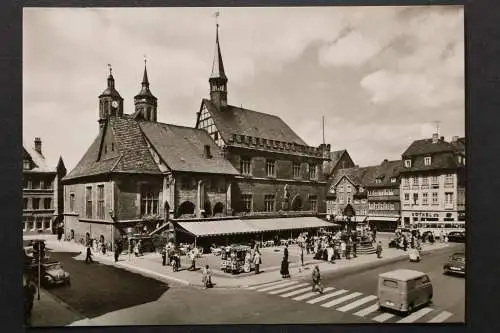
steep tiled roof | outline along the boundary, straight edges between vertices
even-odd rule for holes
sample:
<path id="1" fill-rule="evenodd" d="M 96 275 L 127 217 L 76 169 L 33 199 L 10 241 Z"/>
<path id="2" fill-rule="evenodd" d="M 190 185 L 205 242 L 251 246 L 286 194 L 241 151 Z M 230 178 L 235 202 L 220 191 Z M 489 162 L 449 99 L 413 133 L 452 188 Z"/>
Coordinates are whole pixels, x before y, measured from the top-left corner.
<path id="1" fill-rule="evenodd" d="M 116 150 L 119 152 L 119 156 L 98 160 L 100 147 L 104 131 L 100 132 L 76 167 L 66 176 L 65 180 L 106 173 L 139 173 L 160 174 L 161 172 L 148 147 L 148 141 L 168 167 L 175 171 L 183 171 L 225 174 L 238 174 L 237 170 L 227 160 L 223 158 L 220 149 L 205 131 L 191 128 L 146 121 L 138 121 L 128 117 L 111 118 L 107 124 L 113 132 Z M 204 151 L 204 145 L 209 145 L 213 158 L 205 158 Z"/>
<path id="2" fill-rule="evenodd" d="M 116 165 L 112 170 L 116 172 L 151 173 L 158 173 L 159 171 L 158 167 L 153 158 L 149 150 L 141 128 L 138 121 L 128 118 L 111 118 L 110 122 L 121 157 Z"/>
<path id="3" fill-rule="evenodd" d="M 455 150 L 459 152 L 463 152 L 464 154 L 466 146 L 465 137 L 461 137 L 463 138 L 459 138 L 455 141 L 451 141 L 450 143 L 454 148 Z"/>
<path id="4" fill-rule="evenodd" d="M 437 153 L 449 151 L 453 151 L 454 150 L 453 146 L 449 143 L 445 141 L 440 139 L 435 143 L 432 142 L 432 139 L 420 139 L 422 140 L 417 140 L 412 143 L 406 150 L 403 154 L 403 156 L 411 156 Z"/>
<path id="5" fill-rule="evenodd" d="M 458 162 L 456 154 L 465 152 L 465 138 L 459 138 L 458 140 L 450 142 L 440 139 L 434 144 L 431 139 L 423 139 L 414 141 L 403 154 L 403 159 L 411 158 L 411 168 L 401 168 L 401 173 L 449 169 L 454 169 L 462 166 Z M 426 166 L 424 162 L 426 156 L 431 156 L 431 164 Z"/>
<path id="6" fill-rule="evenodd" d="M 187 127 L 144 121 L 139 123 L 142 130 L 155 149 L 170 169 L 177 171 L 196 172 L 201 172 L 221 174 L 230 174 L 235 175 L 239 172 L 232 166 L 230 162 L 223 157 L 220 149 L 211 138 L 206 131 Z M 209 145 L 212 158 L 206 158 L 204 145 Z"/>
<path id="7" fill-rule="evenodd" d="M 453 152 L 445 152 L 436 154 L 431 157 L 431 165 L 424 165 L 424 156 L 418 156 L 412 159 L 412 164 L 411 168 L 402 168 L 401 173 L 409 172 L 438 170 L 449 169 L 454 169 L 460 167 L 458 163 L 457 158 Z"/>
<path id="8" fill-rule="evenodd" d="M 356 186 L 366 186 L 366 184 L 372 182 L 374 178 L 374 175 L 377 170 L 378 166 L 370 166 L 366 167 L 358 167 L 342 169 L 337 170 L 330 184 L 335 185 L 345 176 L 347 178 Z"/>
<path id="9" fill-rule="evenodd" d="M 398 160 L 390 161 L 384 160 L 380 165 L 376 167 L 376 169 L 373 174 L 373 178 L 368 181 L 365 185 L 372 187 L 380 187 L 395 186 L 399 186 L 399 181 L 398 177 L 402 166 L 402 161 Z M 391 183 L 391 178 L 396 177 L 397 180 L 396 183 Z M 380 184 L 375 182 L 377 178 L 381 180 Z"/>
<path id="10" fill-rule="evenodd" d="M 64 180 L 93 175 L 105 173 L 109 172 L 117 161 L 118 161 L 119 157 L 114 158 L 101 161 L 97 161 L 98 157 L 100 144 L 102 139 L 102 132 L 100 132 L 81 159 L 77 164 L 74 169 L 70 171 L 66 177 L 64 177 Z"/>
<path id="11" fill-rule="evenodd" d="M 330 160 L 326 165 L 324 169 L 324 174 L 330 176 L 335 169 L 338 165 L 343 156 L 348 153 L 346 149 L 342 149 L 344 150 L 339 150 L 330 152 Z"/>
<path id="12" fill-rule="evenodd" d="M 224 141 L 227 143 L 233 134 L 243 135 L 248 136 L 261 138 L 269 140 L 275 140 L 302 145 L 307 145 L 282 119 L 274 115 L 254 111 L 234 106 L 228 105 L 219 110 L 215 106 L 209 99 L 203 99 L 203 102 L 206 106 L 208 111 L 211 115 Z"/>
<path id="13" fill-rule="evenodd" d="M 34 149 L 33 147 L 25 145 L 23 145 L 24 160 L 25 159 L 31 159 L 32 163 L 32 169 L 30 170 L 24 170 L 24 172 L 55 172 L 56 170 L 55 168 L 49 167 L 45 157 Z"/>
<path id="14" fill-rule="evenodd" d="M 113 172 L 138 173 L 158 173 L 160 172 L 148 149 L 146 141 L 138 124 L 138 122 L 128 117 L 110 118 L 107 124 L 113 132 L 115 140 L 115 146 L 120 156 L 99 160 L 99 154 L 102 138 L 104 131 L 100 131 L 97 137 L 73 170 L 64 178 L 65 180 L 88 176 Z"/>

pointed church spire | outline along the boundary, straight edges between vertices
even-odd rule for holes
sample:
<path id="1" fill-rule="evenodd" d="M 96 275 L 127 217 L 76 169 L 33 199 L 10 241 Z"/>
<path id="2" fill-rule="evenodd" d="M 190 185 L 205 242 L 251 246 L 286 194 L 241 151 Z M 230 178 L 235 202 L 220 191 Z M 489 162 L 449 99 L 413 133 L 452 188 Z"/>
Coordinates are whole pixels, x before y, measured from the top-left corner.
<path id="1" fill-rule="evenodd" d="M 149 86 L 149 81 L 147 71 L 147 60 L 145 55 L 144 58 L 144 68 L 143 77 L 141 85 L 142 85 L 140 92 L 134 97 L 135 111 L 135 117 L 142 117 L 142 119 L 150 121 L 156 121 L 157 117 L 157 99 L 151 92 Z"/>
<path id="2" fill-rule="evenodd" d="M 147 60 L 145 56 L 144 63 L 144 71 L 142 83 L 143 87 L 145 87 L 143 86 L 149 87 L 149 82 L 147 72 Z"/>
<path id="3" fill-rule="evenodd" d="M 112 68 L 111 64 L 108 64 L 109 71 L 109 75 L 107 79 L 107 87 L 110 88 L 114 88 L 114 78 L 112 74 Z"/>
<path id="4" fill-rule="evenodd" d="M 220 48 L 219 37 L 219 25 L 220 24 L 216 23 L 216 47 L 213 64 L 211 76 L 211 78 L 216 78 L 227 79 L 224 68 L 223 61 Z M 215 16 L 218 17 L 218 11 Z"/>
<path id="5" fill-rule="evenodd" d="M 209 79 L 210 87 L 210 100 L 214 103 L 217 108 L 219 108 L 227 106 L 227 84 L 228 80 L 225 72 L 220 48 L 219 37 L 219 27 L 218 20 L 219 12 L 217 11 L 214 15 L 216 19 L 216 47 L 213 64 L 212 71 Z"/>

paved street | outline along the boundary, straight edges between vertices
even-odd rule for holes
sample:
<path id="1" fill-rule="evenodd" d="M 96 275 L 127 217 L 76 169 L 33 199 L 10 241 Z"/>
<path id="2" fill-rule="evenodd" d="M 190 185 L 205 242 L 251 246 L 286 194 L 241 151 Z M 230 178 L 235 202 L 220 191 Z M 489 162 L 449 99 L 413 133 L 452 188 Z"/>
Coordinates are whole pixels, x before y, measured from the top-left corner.
<path id="1" fill-rule="evenodd" d="M 65 290 L 60 288 L 56 293 L 91 318 L 93 325 L 204 324 L 245 323 L 249 324 L 266 323 L 353 323 L 386 322 L 391 323 L 399 321 L 403 317 L 393 314 L 384 314 L 377 310 L 360 312 L 376 303 L 376 278 L 379 273 L 397 268 L 412 268 L 428 272 L 434 284 L 434 302 L 422 310 L 422 317 L 413 316 L 408 319 L 414 322 L 427 322 L 435 317 L 437 321 L 451 322 L 464 321 L 465 281 L 462 277 L 442 276 L 442 265 L 450 254 L 458 250 L 463 249 L 463 245 L 453 245 L 448 248 L 426 254 L 421 263 L 412 263 L 402 261 L 366 271 L 340 276 L 335 274 L 323 276 L 323 284 L 328 288 L 324 295 L 310 294 L 309 280 L 296 280 L 279 282 L 249 289 L 231 289 L 219 288 L 206 290 L 172 283 L 167 292 L 162 293 L 162 288 L 154 285 L 158 282 L 104 265 L 87 265 L 77 261 L 72 266 L 65 263 L 71 255 L 53 254 L 60 257 L 68 270 L 78 269 L 87 275 L 78 289 L 76 279 L 75 285 Z M 92 285 L 92 295 L 86 295 L 86 288 L 82 288 L 85 284 Z M 141 293 L 130 287 L 141 283 Z M 73 325 L 87 325 L 88 321 L 77 322 Z M 97 285 L 94 280 L 102 280 Z"/>
<path id="2" fill-rule="evenodd" d="M 79 253 L 63 252 L 50 252 L 51 258 L 61 262 L 64 269 L 71 274 L 71 286 L 64 286 L 52 288 L 46 290 L 59 299 L 84 316 L 90 318 L 121 309 L 157 300 L 162 294 L 168 290 L 168 285 L 159 281 L 110 266 L 103 265 L 98 263 L 88 264 L 84 262 L 72 259 Z"/>

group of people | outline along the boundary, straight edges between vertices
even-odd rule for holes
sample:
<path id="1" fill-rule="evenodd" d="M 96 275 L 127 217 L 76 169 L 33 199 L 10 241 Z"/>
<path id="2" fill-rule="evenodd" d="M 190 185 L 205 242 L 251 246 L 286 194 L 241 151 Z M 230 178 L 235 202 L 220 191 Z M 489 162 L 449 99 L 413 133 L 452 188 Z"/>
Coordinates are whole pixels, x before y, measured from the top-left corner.
<path id="1" fill-rule="evenodd" d="M 97 239 L 88 239 L 86 243 L 86 255 L 85 262 L 88 263 L 93 263 L 93 258 L 92 260 L 93 253 L 101 253 L 105 256 L 107 249 L 107 247 L 103 240 L 97 241 Z M 115 246 L 115 261 L 119 260 L 117 259 L 118 256 L 121 251 L 118 252 Z"/>
<path id="2" fill-rule="evenodd" d="M 407 251 L 408 247 L 409 247 L 413 249 L 421 249 L 421 245 L 422 237 L 419 231 L 410 232 L 404 233 L 400 231 L 402 230 L 396 230 L 395 234 L 395 238 L 396 246 L 404 251 Z"/>

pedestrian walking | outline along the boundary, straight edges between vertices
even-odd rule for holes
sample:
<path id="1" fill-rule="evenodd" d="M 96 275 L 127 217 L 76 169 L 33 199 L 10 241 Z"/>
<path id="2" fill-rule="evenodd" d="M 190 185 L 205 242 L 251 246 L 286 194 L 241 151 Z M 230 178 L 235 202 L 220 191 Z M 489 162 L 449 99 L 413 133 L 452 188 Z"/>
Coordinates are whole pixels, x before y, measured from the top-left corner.
<path id="1" fill-rule="evenodd" d="M 382 258 L 382 244 L 380 240 L 377 245 L 376 250 L 377 257 L 378 259 Z"/>
<path id="2" fill-rule="evenodd" d="M 91 247 L 90 244 L 88 244 L 86 250 L 86 254 L 85 263 L 93 263 Z"/>
<path id="3" fill-rule="evenodd" d="M 203 289 L 211 288 L 212 286 L 211 276 L 212 274 L 208 264 L 203 269 L 202 281 L 203 285 Z"/>
<path id="4" fill-rule="evenodd" d="M 289 269 L 289 264 L 288 262 L 284 257 L 281 264 L 281 268 L 280 272 L 282 276 L 282 278 L 290 278 Z"/>
<path id="5" fill-rule="evenodd" d="M 322 295 L 324 289 L 321 283 L 321 278 L 320 274 L 319 267 L 320 266 L 316 265 L 315 266 L 312 273 L 312 281 L 313 283 L 312 288 L 312 292 L 316 291 L 319 287 L 319 291 Z"/>
<path id="6" fill-rule="evenodd" d="M 166 265 L 167 253 L 165 246 L 164 248 L 163 246 L 161 250 L 162 262 L 162 266 L 165 266 Z"/>
<path id="7" fill-rule="evenodd" d="M 115 245 L 114 257 L 115 263 L 118 262 L 119 256 L 122 250 L 121 247 L 121 242 L 120 244 L 119 242 L 115 244 Z"/>
<path id="8" fill-rule="evenodd" d="M 31 316 L 34 302 L 34 298 L 37 290 L 35 284 L 30 275 L 29 274 L 26 278 L 25 284 L 23 288 L 24 294 L 24 319 L 26 327 L 31 325 Z"/>
<path id="9" fill-rule="evenodd" d="M 259 274 L 260 263 L 261 264 L 262 263 L 261 256 L 259 251 L 256 251 L 254 255 L 254 256 L 255 274 Z"/>
<path id="10" fill-rule="evenodd" d="M 408 244 L 407 238 L 405 237 L 403 237 L 403 249 L 406 253 L 407 250 Z"/>
<path id="11" fill-rule="evenodd" d="M 305 247 L 301 246 L 301 257 L 300 255 L 301 262 L 301 266 L 304 266 L 304 248 Z"/>
<path id="12" fill-rule="evenodd" d="M 62 227 L 60 225 L 57 229 L 57 237 L 58 241 L 61 241 L 63 233 L 64 232 Z"/>
<path id="13" fill-rule="evenodd" d="M 284 253 L 284 257 L 283 259 L 287 261 L 288 261 L 288 243 L 285 243 Z"/>
<path id="14" fill-rule="evenodd" d="M 346 256 L 346 243 L 343 241 L 341 241 L 341 256 L 345 258 Z"/>
<path id="15" fill-rule="evenodd" d="M 196 269 L 196 265 L 195 267 L 196 261 L 196 255 L 194 250 L 195 249 L 191 250 L 189 254 L 191 262 L 191 266 L 190 266 L 189 270 L 193 270 L 194 272 Z"/>
<path id="16" fill-rule="evenodd" d="M 353 243 L 349 240 L 346 245 L 346 259 L 350 260 L 351 254 L 352 244 Z"/>

